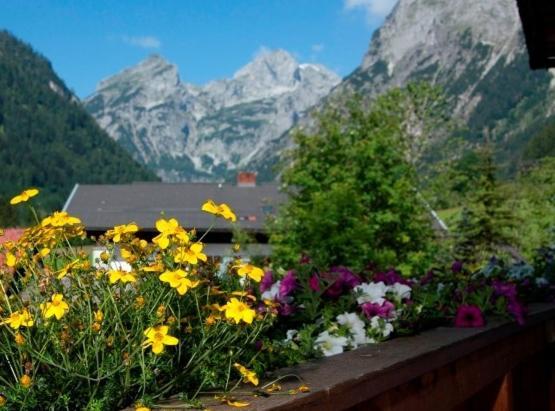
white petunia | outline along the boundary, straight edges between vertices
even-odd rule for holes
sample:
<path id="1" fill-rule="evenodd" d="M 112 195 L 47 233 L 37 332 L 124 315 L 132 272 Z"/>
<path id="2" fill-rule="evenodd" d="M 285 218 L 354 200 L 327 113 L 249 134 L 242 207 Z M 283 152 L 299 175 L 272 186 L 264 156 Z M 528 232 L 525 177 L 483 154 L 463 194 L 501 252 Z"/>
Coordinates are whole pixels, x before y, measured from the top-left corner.
<path id="1" fill-rule="evenodd" d="M 537 277 L 535 280 L 536 286 L 541 287 L 547 286 L 549 283 L 549 281 L 544 277 Z"/>
<path id="2" fill-rule="evenodd" d="M 408 286 L 404 284 L 399 283 L 395 283 L 393 286 L 389 286 L 389 291 L 393 292 L 399 300 L 408 299 L 410 298 L 411 294 L 411 287 Z"/>
<path id="3" fill-rule="evenodd" d="M 286 340 L 284 341 L 291 341 L 297 336 L 298 332 L 297 330 L 291 329 L 286 332 Z"/>
<path id="4" fill-rule="evenodd" d="M 392 324 L 377 316 L 374 316 L 370 321 L 370 325 L 372 329 L 372 330 L 376 331 L 385 338 L 386 338 L 392 333 L 394 329 Z"/>
<path id="5" fill-rule="evenodd" d="M 337 322 L 341 325 L 345 325 L 348 327 L 351 337 L 349 340 L 350 345 L 354 348 L 356 348 L 360 345 L 369 343 L 370 341 L 366 333 L 365 324 L 356 313 L 345 313 L 337 316 Z"/>
<path id="6" fill-rule="evenodd" d="M 373 282 L 371 283 L 363 283 L 355 287 L 354 291 L 359 294 L 357 301 L 359 305 L 367 302 L 380 304 L 381 305 L 384 301 L 384 297 L 389 288 L 382 282 L 377 283 Z"/>
<path id="7" fill-rule="evenodd" d="M 339 315 L 336 317 L 337 321 L 340 325 L 346 325 L 352 332 L 364 329 L 365 324 L 356 313 L 345 313 Z"/>
<path id="8" fill-rule="evenodd" d="M 348 345 L 348 341 L 346 337 L 339 337 L 330 335 L 328 331 L 324 331 L 318 335 L 315 341 L 315 348 L 320 349 L 325 356 L 331 356 L 342 353 L 344 351 L 344 347 Z"/>
<path id="9" fill-rule="evenodd" d="M 277 297 L 279 293 L 279 290 L 281 281 L 277 281 L 277 282 L 273 284 L 271 288 L 263 293 L 261 295 L 262 300 L 267 300 L 274 301 Z"/>

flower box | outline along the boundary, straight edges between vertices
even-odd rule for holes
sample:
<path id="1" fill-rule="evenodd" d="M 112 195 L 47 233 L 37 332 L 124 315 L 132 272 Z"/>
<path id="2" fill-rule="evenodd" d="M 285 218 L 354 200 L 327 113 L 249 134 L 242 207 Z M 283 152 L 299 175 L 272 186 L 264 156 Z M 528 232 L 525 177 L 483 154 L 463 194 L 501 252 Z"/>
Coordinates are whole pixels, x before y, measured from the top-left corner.
<path id="1" fill-rule="evenodd" d="M 398 338 L 376 345 L 372 345 L 275 373 L 276 376 L 292 373 L 298 374 L 311 389 L 309 393 L 293 395 L 275 395 L 266 398 L 236 397 L 251 403 L 247 410 L 408 410 L 555 410 L 555 304 L 533 304 L 525 325 L 520 326 L 513 321 L 491 321 L 483 328 L 461 328 L 439 327 L 411 337 Z M 214 404 L 214 400 L 206 398 L 210 410 L 228 410 L 232 407 Z M 298 387 L 298 381 L 281 384 L 284 391 Z"/>

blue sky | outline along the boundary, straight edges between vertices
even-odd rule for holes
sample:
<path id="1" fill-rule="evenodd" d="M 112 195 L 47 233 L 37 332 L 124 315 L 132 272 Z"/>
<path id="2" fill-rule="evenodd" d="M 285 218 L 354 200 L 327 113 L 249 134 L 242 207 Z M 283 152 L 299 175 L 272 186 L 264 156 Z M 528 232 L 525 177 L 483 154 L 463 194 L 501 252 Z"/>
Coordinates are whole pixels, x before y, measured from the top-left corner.
<path id="1" fill-rule="evenodd" d="M 183 81 L 201 85 L 211 80 L 232 76 L 235 71 L 247 63 L 263 48 L 282 48 L 294 54 L 300 62 L 317 62 L 327 66 L 343 76 L 349 73 L 360 63 L 374 30 L 380 25 L 396 0 L 135 0 L 28 0 L 24 1 L 0 0 L 0 27 L 8 30 L 31 45 L 50 60 L 57 72 L 81 98 L 93 92 L 98 81 L 138 62 L 154 52 L 177 64 Z"/>

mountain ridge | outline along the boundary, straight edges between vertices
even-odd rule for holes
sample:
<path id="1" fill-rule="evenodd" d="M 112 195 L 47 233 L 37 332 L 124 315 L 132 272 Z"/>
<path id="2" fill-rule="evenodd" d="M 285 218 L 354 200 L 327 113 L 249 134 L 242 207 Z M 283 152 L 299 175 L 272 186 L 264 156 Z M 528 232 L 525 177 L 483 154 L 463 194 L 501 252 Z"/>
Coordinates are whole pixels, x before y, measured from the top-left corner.
<path id="1" fill-rule="evenodd" d="M 48 60 L 7 31 L 0 30 L 0 147 L 0 163 L 2 167 L 2 177 L 0 184 L 0 204 L 5 207 L 10 197 L 31 186 L 41 188 L 42 194 L 37 200 L 42 212 L 60 208 L 75 183 L 114 183 L 138 180 L 156 180 L 155 176 L 137 163 L 100 128 L 61 79 L 57 76 Z M 0 224 L 12 224 L 16 221 L 24 222 L 22 215 L 11 217 L 18 220 L 0 221 Z"/>
<path id="2" fill-rule="evenodd" d="M 155 170 L 165 181 L 212 180 L 230 179 L 239 169 L 248 168 L 250 159 L 257 156 L 270 140 L 286 131 L 306 109 L 312 106 L 341 80 L 336 74 L 320 65 L 299 63 L 286 50 L 262 51 L 250 62 L 235 72 L 232 78 L 212 81 L 200 86 L 184 82 L 179 77 L 177 67 L 156 54 L 136 65 L 100 82 L 95 92 L 84 101 L 85 106 L 103 128 L 138 160 Z"/>

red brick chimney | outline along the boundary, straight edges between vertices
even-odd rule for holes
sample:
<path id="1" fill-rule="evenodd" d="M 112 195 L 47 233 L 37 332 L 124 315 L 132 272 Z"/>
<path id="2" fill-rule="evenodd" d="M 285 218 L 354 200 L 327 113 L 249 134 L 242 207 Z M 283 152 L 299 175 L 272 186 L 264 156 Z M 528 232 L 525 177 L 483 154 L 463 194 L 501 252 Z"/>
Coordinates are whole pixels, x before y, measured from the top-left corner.
<path id="1" fill-rule="evenodd" d="M 238 172 L 237 177 L 237 186 L 240 187 L 255 187 L 256 185 L 256 173 L 252 172 L 247 172 L 241 171 L 243 172 Z"/>

